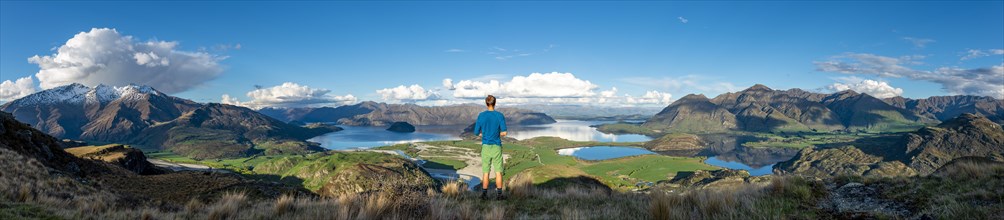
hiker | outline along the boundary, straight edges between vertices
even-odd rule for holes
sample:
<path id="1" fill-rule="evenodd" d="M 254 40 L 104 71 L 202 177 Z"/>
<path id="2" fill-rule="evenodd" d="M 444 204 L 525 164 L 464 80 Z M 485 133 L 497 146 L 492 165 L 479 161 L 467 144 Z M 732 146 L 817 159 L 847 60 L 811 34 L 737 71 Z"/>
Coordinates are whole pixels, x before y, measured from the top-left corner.
<path id="1" fill-rule="evenodd" d="M 495 110 L 496 99 L 493 95 L 488 95 L 485 100 L 487 106 L 487 110 L 480 113 L 476 121 L 474 129 L 474 133 L 481 137 L 482 143 L 481 153 L 483 173 L 481 199 L 488 199 L 488 191 L 490 171 L 494 168 L 496 181 L 496 199 L 503 200 L 503 181 L 502 179 L 503 165 L 502 147 L 501 138 L 507 135 L 507 128 L 503 114 Z"/>

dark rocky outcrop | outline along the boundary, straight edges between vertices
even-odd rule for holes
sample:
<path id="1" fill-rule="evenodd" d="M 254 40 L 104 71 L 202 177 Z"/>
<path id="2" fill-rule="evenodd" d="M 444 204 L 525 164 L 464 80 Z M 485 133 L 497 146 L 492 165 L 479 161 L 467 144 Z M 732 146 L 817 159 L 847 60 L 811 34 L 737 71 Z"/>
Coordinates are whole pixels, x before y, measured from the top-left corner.
<path id="1" fill-rule="evenodd" d="M 414 126 L 406 122 L 394 122 L 385 130 L 396 132 L 408 133 L 415 132 L 415 129 L 416 130 Z"/>
<path id="2" fill-rule="evenodd" d="M 1004 161 L 1004 130 L 1001 125 L 995 123 L 984 117 L 972 114 L 964 113 L 935 127 L 927 127 L 911 133 L 906 136 L 904 142 L 906 156 L 911 158 L 907 165 L 922 174 L 929 174 L 945 164 L 957 158 L 969 156 L 976 156 L 993 158 Z"/>
<path id="3" fill-rule="evenodd" d="M 821 177 L 831 177 L 843 175 L 864 176 L 869 176 L 873 175 L 882 176 L 911 176 L 916 174 L 916 171 L 906 166 L 900 161 L 883 161 L 883 157 L 868 154 L 853 146 L 846 146 L 844 147 L 825 149 L 818 149 L 806 148 L 799 152 L 795 157 L 790 160 L 778 163 L 774 168 L 776 173 L 793 173 Z"/>
<path id="4" fill-rule="evenodd" d="M 76 157 L 115 164 L 133 172 L 144 175 L 159 174 L 165 173 L 165 171 L 156 167 L 148 161 L 146 156 L 140 150 L 119 144 L 110 144 L 102 146 L 85 146 L 81 147 L 67 148 L 66 151 Z"/>

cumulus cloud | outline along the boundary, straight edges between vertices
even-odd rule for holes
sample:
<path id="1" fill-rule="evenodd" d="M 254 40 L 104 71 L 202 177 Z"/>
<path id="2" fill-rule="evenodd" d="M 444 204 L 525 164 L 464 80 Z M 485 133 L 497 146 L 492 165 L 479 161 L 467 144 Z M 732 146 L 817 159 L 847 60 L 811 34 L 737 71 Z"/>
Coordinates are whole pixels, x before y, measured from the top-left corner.
<path id="1" fill-rule="evenodd" d="M 454 84 L 454 89 L 453 96 L 457 98 L 482 98 L 490 94 L 500 97 L 515 98 L 577 98 L 595 96 L 594 91 L 598 86 L 586 80 L 579 79 L 571 73 L 561 73 L 554 72 L 550 73 L 533 73 L 527 76 L 514 76 L 509 81 L 501 82 L 498 80 L 480 81 L 470 80 L 462 80 Z"/>
<path id="2" fill-rule="evenodd" d="M 933 43 L 937 41 L 930 39 L 921 38 L 907 37 L 903 37 L 902 39 L 914 45 L 915 48 L 925 48 L 927 44 Z"/>
<path id="3" fill-rule="evenodd" d="M 671 100 L 672 94 L 668 93 L 656 91 L 647 91 L 645 94 L 639 97 L 626 96 L 626 104 L 653 104 L 668 105 L 672 103 L 672 98 Z"/>
<path id="4" fill-rule="evenodd" d="M 620 81 L 645 87 L 675 92 L 688 93 L 694 93 L 717 94 L 728 92 L 733 92 L 743 89 L 729 82 L 723 82 L 714 80 L 706 77 L 695 75 L 688 75 L 679 77 L 632 77 L 619 79 Z"/>
<path id="5" fill-rule="evenodd" d="M 14 100 L 31 94 L 35 92 L 36 90 L 34 85 L 34 81 L 30 75 L 26 77 L 20 78 L 14 81 L 8 80 L 3 81 L 0 85 L 0 102 Z"/>
<path id="6" fill-rule="evenodd" d="M 445 89 L 450 90 L 455 90 L 454 83 L 453 85 L 453 80 L 449 78 L 445 78 L 447 79 L 443 79 L 442 84 Z"/>
<path id="7" fill-rule="evenodd" d="M 886 82 L 860 78 L 856 77 L 844 77 L 837 80 L 840 81 L 827 86 L 827 89 L 834 91 L 852 90 L 859 93 L 865 93 L 877 98 L 889 98 L 903 95 L 903 89 L 893 87 Z"/>
<path id="8" fill-rule="evenodd" d="M 100 84 L 119 86 L 131 84 L 148 85 L 167 93 L 175 93 L 185 91 L 200 85 L 207 81 L 214 79 L 222 73 L 223 69 L 219 63 L 224 57 L 202 52 L 192 52 L 176 50 L 178 43 L 166 41 L 138 41 L 131 36 L 122 35 L 116 29 L 94 28 L 87 32 L 80 32 L 60 46 L 55 54 L 43 56 L 35 55 L 27 60 L 31 63 L 37 64 L 40 69 L 36 74 L 41 88 L 46 89 L 73 83 L 80 83 L 91 87 Z"/>
<path id="9" fill-rule="evenodd" d="M 1004 49 L 989 49 L 985 50 L 969 49 L 964 56 L 959 59 L 963 60 L 967 60 L 994 55 L 1004 55 Z"/>
<path id="10" fill-rule="evenodd" d="M 351 104 L 357 102 L 357 98 L 350 94 L 343 96 L 337 96 L 329 94 L 331 90 L 312 88 L 290 82 L 283 83 L 283 84 L 271 87 L 252 90 L 245 95 L 251 99 L 250 101 L 242 102 L 235 98 L 225 94 L 221 97 L 221 103 L 248 107 L 254 109 L 258 109 L 266 107 L 294 107 L 317 106 L 335 106 Z"/>
<path id="11" fill-rule="evenodd" d="M 917 65 L 922 57 L 914 56 L 896 57 L 888 57 L 871 54 L 855 53 L 849 53 L 832 57 L 828 61 L 813 62 L 819 71 L 849 74 L 864 74 L 885 77 L 907 78 L 915 80 L 927 81 L 941 84 L 943 90 L 951 94 L 981 95 L 999 98 L 1004 98 L 1004 63 L 990 67 L 970 69 L 955 67 L 942 67 L 931 70 L 918 70 L 908 67 L 912 65 Z"/>
<path id="12" fill-rule="evenodd" d="M 402 85 L 392 88 L 388 88 L 377 90 L 376 92 L 381 95 L 382 99 L 387 101 L 398 102 L 411 102 L 440 99 L 440 95 L 434 91 L 428 90 L 416 84 L 409 86 Z M 445 79 L 444 82 L 445 85 Z"/>

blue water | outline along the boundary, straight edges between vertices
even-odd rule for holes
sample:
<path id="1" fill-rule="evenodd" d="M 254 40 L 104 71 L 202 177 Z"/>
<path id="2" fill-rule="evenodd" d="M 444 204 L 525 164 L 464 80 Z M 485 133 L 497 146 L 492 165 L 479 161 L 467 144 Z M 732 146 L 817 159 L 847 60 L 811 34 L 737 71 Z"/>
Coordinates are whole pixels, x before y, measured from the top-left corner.
<path id="1" fill-rule="evenodd" d="M 559 155 L 575 156 L 575 157 L 586 160 L 604 160 L 637 155 L 654 154 L 654 153 L 648 150 L 640 148 L 620 146 L 593 146 L 591 147 L 582 147 L 561 149 L 557 150 Z"/>
<path id="2" fill-rule="evenodd" d="M 429 141 L 452 140 L 460 140 L 459 135 L 466 126 L 416 126 L 416 132 L 410 133 L 403 133 L 386 131 L 384 127 L 353 126 L 337 125 L 345 130 L 327 134 L 310 139 L 309 141 L 321 143 L 322 147 L 335 150 L 365 148 L 369 148 L 396 144 Z M 560 120 L 556 123 L 541 125 L 519 126 L 509 126 L 508 136 L 518 139 L 526 139 L 543 136 L 553 136 L 575 141 L 622 142 L 644 142 L 652 139 L 643 135 L 628 134 L 622 135 L 604 134 L 589 125 L 594 125 L 613 122 L 598 121 Z"/>
<path id="3" fill-rule="evenodd" d="M 422 132 L 404 133 L 387 131 L 384 127 L 350 126 L 340 125 L 344 130 L 326 134 L 307 140 L 320 143 L 322 147 L 329 149 L 341 150 L 345 149 L 368 148 L 405 143 L 446 140 L 455 140 L 459 139 L 459 131 L 452 135 L 444 133 Z"/>
<path id="4" fill-rule="evenodd" d="M 753 176 L 757 176 L 768 175 L 773 173 L 772 169 L 772 165 L 760 167 L 751 167 L 745 164 L 737 162 L 720 160 L 716 157 L 710 157 L 704 162 L 710 165 L 732 169 L 746 170 Z"/>
<path id="5" fill-rule="evenodd" d="M 556 123 L 541 125 L 534 125 L 514 127 L 510 126 L 508 133 L 510 137 L 522 140 L 535 137 L 546 136 L 560 137 L 566 139 L 576 141 L 618 142 L 644 142 L 653 139 L 645 135 L 629 134 L 607 134 L 597 131 L 596 128 L 589 126 L 610 123 L 615 123 L 612 121 L 590 121 L 568 120 L 557 120 Z"/>

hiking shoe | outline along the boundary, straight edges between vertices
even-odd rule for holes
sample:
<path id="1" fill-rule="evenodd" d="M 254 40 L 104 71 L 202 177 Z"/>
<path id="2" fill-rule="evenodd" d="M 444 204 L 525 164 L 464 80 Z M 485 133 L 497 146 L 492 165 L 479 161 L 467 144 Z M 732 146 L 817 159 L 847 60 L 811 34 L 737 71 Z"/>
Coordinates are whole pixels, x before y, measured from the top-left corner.
<path id="1" fill-rule="evenodd" d="M 490 199 L 488 197 L 488 192 L 487 194 L 488 190 L 486 189 L 482 189 L 481 195 L 480 198 L 484 200 Z"/>
<path id="2" fill-rule="evenodd" d="M 505 200 L 506 198 L 503 193 L 503 190 L 501 189 L 497 189 L 496 194 L 496 200 Z"/>

